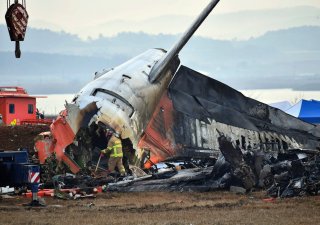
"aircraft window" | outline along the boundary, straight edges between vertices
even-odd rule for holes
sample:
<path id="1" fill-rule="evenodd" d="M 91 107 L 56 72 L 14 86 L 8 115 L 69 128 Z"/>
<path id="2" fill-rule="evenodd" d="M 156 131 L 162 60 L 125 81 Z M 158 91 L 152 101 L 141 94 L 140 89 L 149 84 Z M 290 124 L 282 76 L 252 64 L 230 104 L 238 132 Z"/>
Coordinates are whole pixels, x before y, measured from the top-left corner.
<path id="1" fill-rule="evenodd" d="M 100 97 L 111 102 L 112 103 L 116 105 L 128 114 L 130 118 L 133 115 L 134 109 L 130 103 L 125 99 L 119 95 L 111 91 L 98 88 L 100 89 L 96 89 L 92 94 L 94 96 Z"/>

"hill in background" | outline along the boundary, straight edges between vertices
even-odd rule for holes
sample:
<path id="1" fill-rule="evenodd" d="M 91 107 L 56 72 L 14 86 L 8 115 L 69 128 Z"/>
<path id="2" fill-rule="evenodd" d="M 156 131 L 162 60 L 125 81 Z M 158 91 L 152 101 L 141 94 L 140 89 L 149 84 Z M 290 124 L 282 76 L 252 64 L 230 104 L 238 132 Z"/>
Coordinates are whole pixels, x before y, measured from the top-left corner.
<path id="1" fill-rule="evenodd" d="M 83 40 L 76 36 L 63 32 L 55 32 L 48 30 L 35 29 L 29 28 L 25 41 L 21 44 L 22 58 L 18 60 L 14 58 L 14 43 L 11 43 L 5 26 L 0 25 L 0 37 L 5 37 L 0 40 L 0 68 L 1 85 L 20 85 L 26 88 L 31 94 L 68 93 L 75 93 L 88 82 L 93 79 L 94 72 L 119 65 L 134 56 L 150 48 L 163 48 L 167 49 L 178 39 L 180 35 L 166 35 L 162 34 L 154 35 L 143 33 L 121 33 L 113 37 L 100 37 L 96 39 Z M 237 89 L 282 88 L 292 88 L 296 90 L 319 90 L 320 81 L 319 77 L 320 65 L 320 26 L 304 26 L 268 32 L 259 37 L 246 40 L 217 40 L 194 36 L 180 54 L 182 64 L 211 76 Z"/>

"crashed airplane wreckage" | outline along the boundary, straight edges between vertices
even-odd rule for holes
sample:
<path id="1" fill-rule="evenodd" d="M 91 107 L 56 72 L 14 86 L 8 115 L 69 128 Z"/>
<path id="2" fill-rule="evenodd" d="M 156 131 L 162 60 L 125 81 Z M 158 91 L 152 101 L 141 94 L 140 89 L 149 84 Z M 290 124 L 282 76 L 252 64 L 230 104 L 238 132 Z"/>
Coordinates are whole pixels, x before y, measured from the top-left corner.
<path id="1" fill-rule="evenodd" d="M 156 163 L 169 159 L 198 159 L 214 163 L 221 152 L 222 145 L 219 141 L 221 137 L 226 137 L 235 149 L 265 151 L 276 151 L 283 153 L 291 149 L 315 149 L 319 148 L 320 129 L 315 125 L 304 122 L 287 114 L 282 111 L 252 99 L 246 97 L 239 92 L 220 82 L 180 64 L 178 55 L 181 50 L 219 1 L 215 0 L 209 4 L 177 43 L 167 52 L 162 49 L 151 49 L 119 66 L 95 74 L 94 80 L 87 84 L 75 97 L 71 103 L 66 103 L 65 108 L 51 126 L 51 132 L 40 134 L 36 143 L 36 149 L 39 155 L 40 163 L 44 163 L 53 154 L 60 162 L 64 162 L 72 172 L 76 174 L 84 170 L 97 160 L 101 149 L 106 147 L 108 140 L 104 133 L 105 129 L 110 129 L 120 134 L 124 151 L 124 156 L 130 165 L 134 165 L 143 168 L 149 168 Z"/>

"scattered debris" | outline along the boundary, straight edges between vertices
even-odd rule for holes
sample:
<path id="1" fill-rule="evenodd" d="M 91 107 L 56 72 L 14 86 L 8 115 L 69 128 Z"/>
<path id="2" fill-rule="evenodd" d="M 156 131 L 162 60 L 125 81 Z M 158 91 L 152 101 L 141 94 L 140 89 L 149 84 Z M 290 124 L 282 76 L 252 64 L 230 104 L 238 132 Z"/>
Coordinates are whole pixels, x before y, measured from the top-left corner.
<path id="1" fill-rule="evenodd" d="M 223 137 L 218 140 L 221 145 L 221 151 L 227 161 L 230 165 L 230 170 L 224 171 L 227 173 L 231 172 L 234 179 L 239 181 L 246 190 L 249 191 L 253 188 L 261 188 L 266 189 L 269 196 L 276 197 L 288 197 L 310 195 L 317 195 L 320 189 L 320 150 L 314 150 L 290 149 L 285 152 L 277 151 L 265 151 L 261 149 L 251 150 L 243 150 L 235 148 L 230 141 Z"/>
<path id="2" fill-rule="evenodd" d="M 14 188 L 12 188 L 8 186 L 4 187 L 0 187 L 0 194 L 3 196 L 2 194 L 13 193 L 14 192 Z"/>
<path id="3" fill-rule="evenodd" d="M 7 194 L 4 194 L 0 195 L 0 197 L 3 199 L 11 199 L 15 197 L 12 196 Z"/>
<path id="4" fill-rule="evenodd" d="M 221 154 L 213 166 L 186 168 L 181 169 L 181 165 L 186 165 L 186 162 L 166 162 L 153 165 L 153 174 L 144 176 L 137 178 L 132 177 L 125 180 L 107 184 L 106 191 L 132 192 L 151 191 L 198 191 L 229 190 L 232 192 L 244 194 L 244 193 L 258 189 L 263 189 L 267 190 L 267 194 L 272 197 L 288 197 L 310 195 L 317 195 L 320 189 L 320 151 L 314 150 L 290 149 L 284 153 L 280 151 L 268 151 L 260 149 L 244 150 L 232 144 L 232 142 L 222 135 L 219 139 Z M 187 165 L 195 165 L 190 162 Z M 176 168 L 178 164 L 180 169 Z"/>
<path id="5" fill-rule="evenodd" d="M 257 146 L 251 149 L 244 149 L 240 146 L 233 143 L 227 137 L 221 136 L 219 143 L 221 151 L 220 155 L 215 159 L 208 160 L 193 158 L 175 158 L 155 164 L 147 170 L 143 170 L 135 166 L 129 165 L 130 172 L 125 178 L 120 178 L 116 173 L 108 176 L 106 170 L 99 167 L 96 173 L 92 173 L 97 168 L 95 164 L 92 164 L 91 170 L 86 173 L 77 175 L 65 173 L 65 169 L 55 170 L 60 167 L 56 165 L 45 164 L 48 167 L 41 167 L 43 176 L 50 174 L 53 179 L 47 179 L 40 187 L 38 197 L 54 197 L 65 199 L 93 198 L 97 193 L 114 191 L 125 192 L 160 191 L 200 191 L 229 190 L 236 193 L 244 193 L 256 190 L 266 190 L 268 195 L 272 197 L 287 197 L 309 195 L 316 195 L 320 189 L 320 168 L 319 150 L 313 150 L 289 149 L 285 151 L 277 148 L 260 148 Z M 31 198 L 33 193 L 28 192 L 24 196 Z M 10 129 L 18 130 L 19 126 Z M 19 128 L 23 130 L 28 129 L 24 127 Z M 58 163 L 55 159 L 51 163 Z"/>
<path id="6" fill-rule="evenodd" d="M 234 186 L 230 186 L 230 192 L 232 192 L 238 194 L 245 194 L 246 193 L 246 189 L 245 189 L 241 187 Z"/>

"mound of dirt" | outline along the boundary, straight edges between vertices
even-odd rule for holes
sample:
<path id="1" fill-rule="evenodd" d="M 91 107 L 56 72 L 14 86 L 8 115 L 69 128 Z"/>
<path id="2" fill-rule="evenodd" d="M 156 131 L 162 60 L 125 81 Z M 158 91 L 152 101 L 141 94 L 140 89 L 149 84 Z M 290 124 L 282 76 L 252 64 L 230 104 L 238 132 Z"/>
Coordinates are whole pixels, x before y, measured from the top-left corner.
<path id="1" fill-rule="evenodd" d="M 22 125 L 20 126 L 0 126 L 0 150 L 16 150 L 20 148 L 25 148 L 31 150 L 33 149 L 34 145 L 34 139 L 39 133 L 50 130 L 49 125 Z"/>

